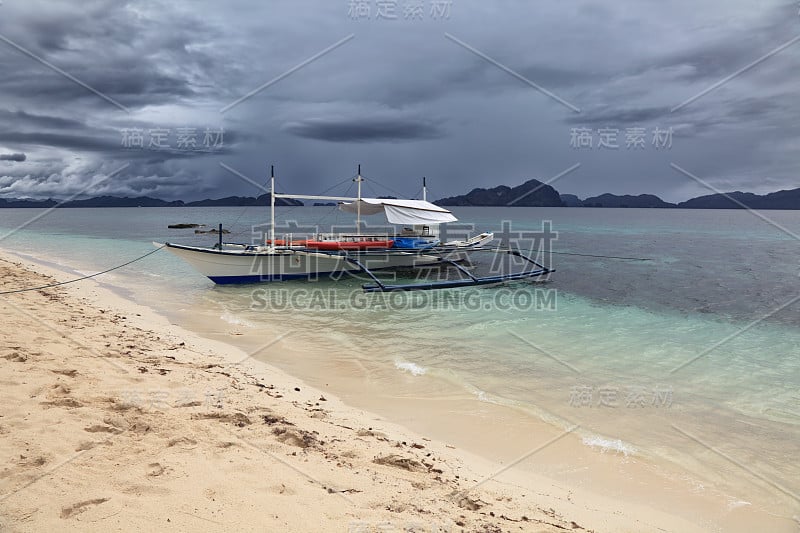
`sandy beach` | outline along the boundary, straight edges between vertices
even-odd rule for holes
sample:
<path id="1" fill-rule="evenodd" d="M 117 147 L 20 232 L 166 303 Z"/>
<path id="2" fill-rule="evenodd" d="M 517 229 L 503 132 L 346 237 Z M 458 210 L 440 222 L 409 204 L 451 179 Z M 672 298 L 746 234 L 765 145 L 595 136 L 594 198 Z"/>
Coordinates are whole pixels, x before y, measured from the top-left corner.
<path id="1" fill-rule="evenodd" d="M 144 531 L 393 532 L 800 533 L 800 138 L 796 73 L 800 65 L 799 2 L 463 2 L 455 0 L 239 1 L 93 0 L 81 3 L 0 0 L 0 42 L 5 76 L 0 76 L 0 403 L 0 532 Z"/>
<path id="2" fill-rule="evenodd" d="M 649 506 L 612 499 L 574 487 L 559 486 L 542 477 L 514 477 L 509 464 L 499 465 L 342 403 L 334 396 L 254 359 L 233 346 L 201 337 L 89 280 L 59 287 L 0 296 L 2 318 L 0 439 L 3 469 L 0 478 L 0 531 L 80 530 L 92 531 L 156 529 L 183 531 L 257 530 L 307 531 L 703 531 L 703 527 Z M 70 276 L 7 255 L 0 263 L 2 290 L 41 286 Z"/>

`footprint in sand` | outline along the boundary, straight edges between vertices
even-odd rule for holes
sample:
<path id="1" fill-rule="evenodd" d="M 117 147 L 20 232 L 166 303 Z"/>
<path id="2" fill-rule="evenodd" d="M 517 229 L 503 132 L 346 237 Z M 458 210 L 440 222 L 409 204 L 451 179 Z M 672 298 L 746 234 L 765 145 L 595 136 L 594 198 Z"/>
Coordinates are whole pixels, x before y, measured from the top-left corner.
<path id="1" fill-rule="evenodd" d="M 151 431 L 151 427 L 143 417 L 133 415 L 129 412 L 125 412 L 125 416 L 118 416 L 116 415 L 108 416 L 103 419 L 103 423 L 110 427 L 114 428 L 119 432 L 129 431 L 129 432 L 142 434 Z"/>
<path id="2" fill-rule="evenodd" d="M 408 457 L 404 457 L 396 454 L 388 454 L 390 455 L 376 457 L 373 462 L 377 464 L 391 466 L 414 472 L 426 472 L 427 468 L 420 462 L 414 459 Z"/>
<path id="3" fill-rule="evenodd" d="M 50 370 L 54 373 L 66 376 L 72 378 L 74 378 L 78 373 L 78 371 L 74 369 L 59 369 L 57 370 Z"/>
<path id="4" fill-rule="evenodd" d="M 318 447 L 322 444 L 317 438 L 314 433 L 289 427 L 277 427 L 273 429 L 273 434 L 276 435 L 277 440 L 285 444 L 296 446 L 301 448 Z"/>
<path id="5" fill-rule="evenodd" d="M 178 408 L 182 408 L 197 407 L 202 405 L 202 402 L 198 401 L 191 401 L 187 402 L 174 405 L 174 407 Z"/>
<path id="6" fill-rule="evenodd" d="M 97 424 L 95 425 L 84 428 L 84 432 L 85 431 L 92 433 L 96 433 L 100 432 L 117 434 L 122 433 L 122 430 L 111 426 Z"/>
<path id="7" fill-rule="evenodd" d="M 357 436 L 361 437 L 365 437 L 370 436 L 378 438 L 380 440 L 388 440 L 387 434 L 379 431 L 374 430 L 370 429 L 361 429 L 357 431 Z"/>
<path id="8" fill-rule="evenodd" d="M 46 464 L 47 460 L 44 456 L 40 456 L 29 458 L 23 455 L 20 455 L 20 459 L 17 463 L 19 466 L 27 468 L 34 467 L 38 467 L 42 466 Z"/>
<path id="9" fill-rule="evenodd" d="M 201 413 L 193 414 L 191 418 L 194 419 L 211 419 L 220 421 L 230 423 L 238 427 L 243 427 L 252 423 L 248 417 L 242 413 L 236 412 L 231 414 L 225 413 Z"/>
<path id="10" fill-rule="evenodd" d="M 82 403 L 72 398 L 59 398 L 51 401 L 39 402 L 45 406 L 60 407 L 73 408 L 81 407 L 84 405 Z"/>
<path id="11" fill-rule="evenodd" d="M 288 487 L 282 483 L 281 484 L 270 487 L 270 491 L 276 494 L 287 495 L 293 495 L 297 493 L 292 487 Z"/>
<path id="12" fill-rule="evenodd" d="M 109 500 L 109 498 L 99 498 L 95 499 L 87 500 L 62 508 L 60 516 L 63 519 L 67 519 L 83 512 L 90 506 L 99 505 Z"/>
<path id="13" fill-rule="evenodd" d="M 61 383 L 57 383 L 51 386 L 51 395 L 66 395 L 70 393 L 71 389 L 67 386 Z"/>
<path id="14" fill-rule="evenodd" d="M 149 471 L 148 469 L 147 476 L 150 477 L 156 477 L 160 476 L 169 470 L 164 466 L 156 462 L 157 463 L 152 463 L 148 465 Z"/>
<path id="15" fill-rule="evenodd" d="M 478 511 L 487 504 L 484 502 L 479 499 L 470 498 L 470 497 L 459 494 L 457 498 L 457 503 L 459 507 L 472 511 Z"/>
<path id="16" fill-rule="evenodd" d="M 184 449 L 191 449 L 197 446 L 197 441 L 188 437 L 183 436 L 168 440 L 168 447 L 172 447 L 177 446 Z"/>
<path id="17" fill-rule="evenodd" d="M 21 352 L 17 351 L 13 351 L 10 353 L 2 356 L 3 358 L 12 362 L 24 362 L 28 360 L 28 356 Z"/>

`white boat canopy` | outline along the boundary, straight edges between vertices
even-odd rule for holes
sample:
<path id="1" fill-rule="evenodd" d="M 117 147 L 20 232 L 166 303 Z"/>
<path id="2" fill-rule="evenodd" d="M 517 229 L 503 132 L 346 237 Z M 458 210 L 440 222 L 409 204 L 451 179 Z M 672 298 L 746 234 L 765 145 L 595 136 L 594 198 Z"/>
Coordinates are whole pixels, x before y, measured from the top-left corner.
<path id="1" fill-rule="evenodd" d="M 360 214 L 365 215 L 371 215 L 384 212 L 387 220 L 390 224 L 406 225 L 437 224 L 457 221 L 456 217 L 448 210 L 429 202 L 420 200 L 362 198 L 360 202 Z M 359 212 L 359 201 L 339 203 L 339 209 L 346 212 L 355 213 Z"/>

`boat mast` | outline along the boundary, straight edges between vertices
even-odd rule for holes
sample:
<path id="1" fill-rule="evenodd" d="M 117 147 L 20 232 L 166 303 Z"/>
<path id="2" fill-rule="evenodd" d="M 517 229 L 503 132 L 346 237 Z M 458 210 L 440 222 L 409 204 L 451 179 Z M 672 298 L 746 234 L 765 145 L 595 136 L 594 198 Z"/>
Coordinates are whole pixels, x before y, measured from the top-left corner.
<path id="1" fill-rule="evenodd" d="M 357 233 L 360 233 L 361 209 L 361 184 L 364 180 L 361 176 L 361 166 L 359 163 L 358 167 L 357 178 L 353 180 L 357 182 Z"/>
<path id="2" fill-rule="evenodd" d="M 271 214 L 270 237 L 270 247 L 274 249 L 275 245 L 275 186 L 274 169 L 274 165 L 271 165 L 271 191 L 270 198 Z"/>
<path id="3" fill-rule="evenodd" d="M 427 201 L 427 192 L 426 181 L 426 177 L 423 176 L 423 201 Z"/>

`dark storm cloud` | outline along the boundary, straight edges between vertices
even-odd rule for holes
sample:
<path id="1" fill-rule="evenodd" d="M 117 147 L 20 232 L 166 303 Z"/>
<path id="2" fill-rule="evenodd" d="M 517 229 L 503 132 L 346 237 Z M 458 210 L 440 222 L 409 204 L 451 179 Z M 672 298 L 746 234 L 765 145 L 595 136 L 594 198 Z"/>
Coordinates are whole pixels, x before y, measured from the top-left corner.
<path id="1" fill-rule="evenodd" d="M 732 74 L 791 40 L 800 33 L 797 3 L 780 3 L 772 7 L 766 6 L 750 27 L 744 28 L 731 27 L 731 31 L 723 32 L 711 39 L 698 37 L 697 41 L 690 41 L 674 52 L 659 54 L 642 68 L 671 68 L 678 67 L 676 71 L 678 79 L 689 81 L 717 81 Z M 775 60 L 797 57 L 797 51 L 787 47 Z M 763 62 L 763 67 L 768 67 L 775 61 L 771 58 Z M 792 72 L 785 72 L 787 80 L 791 76 Z M 762 68 L 761 64 L 753 68 Z"/>
<path id="2" fill-rule="evenodd" d="M 668 195 L 679 187 L 665 157 L 708 179 L 746 184 L 792 182 L 799 163 L 795 75 L 800 65 L 800 42 L 673 114 L 669 110 L 800 33 L 795 3 L 765 0 L 755 5 L 718 0 L 660 3 L 454 2 L 449 21 L 352 21 L 346 0 L 226 4 L 207 1 L 86 0 L 78 10 L 70 4 L 46 0 L 4 3 L 0 34 L 126 107 L 128 113 L 13 47 L 0 41 L 0 153 L 25 152 L 27 159 L 2 166 L 0 194 L 54 195 L 79 190 L 87 176 L 112 172 L 125 162 L 131 164 L 95 192 L 106 194 L 146 194 L 168 198 L 252 194 L 251 186 L 219 170 L 219 161 L 255 178 L 263 175 L 267 163 L 275 162 L 299 191 L 314 192 L 328 187 L 318 176 L 345 175 L 360 161 L 393 184 L 415 175 L 431 176 L 440 197 L 461 193 L 466 189 L 514 183 L 515 176 L 553 176 L 581 159 L 584 170 L 558 180 L 559 190 L 581 194 L 644 192 Z M 569 129 L 576 126 L 621 128 L 650 125 L 676 127 L 673 151 L 609 154 L 576 152 L 569 145 Z M 224 145 L 209 153 L 122 147 L 122 129 L 181 128 L 225 127 Z M 504 66 L 582 109 L 578 115 L 490 62 L 444 37 L 447 31 Z M 352 41 L 295 71 L 222 115 L 219 109 L 295 67 L 352 32 Z"/>
<path id="3" fill-rule="evenodd" d="M 691 48 L 659 57 L 653 58 L 653 61 L 642 67 L 642 72 L 646 72 L 661 69 L 674 69 L 676 78 L 685 81 L 707 81 L 714 82 L 733 73 L 760 55 L 754 52 L 751 46 L 746 46 L 742 41 L 732 36 L 718 42 L 699 44 Z"/>
<path id="4" fill-rule="evenodd" d="M 215 61 L 204 51 L 194 45 L 199 40 L 213 39 L 219 36 L 215 29 L 192 16 L 174 17 L 167 23 L 132 9 L 132 4 L 103 1 L 91 2 L 80 10 L 55 9 L 50 16 L 36 10 L 22 11 L 17 21 L 7 18 L 4 25 L 0 20 L 0 32 L 24 51 L 5 43 L 0 43 L 8 74 L 0 82 L 2 93 L 28 99 L 37 98 L 42 102 L 80 101 L 98 107 L 109 105 L 81 84 L 85 85 L 129 108 L 179 101 L 194 96 L 204 84 L 195 82 L 212 79 Z M 76 83 L 35 59 L 31 55 L 51 63 L 81 82 Z"/>
<path id="5" fill-rule="evenodd" d="M 39 129 L 43 128 L 50 129 L 81 129 L 85 128 L 84 122 L 74 119 L 48 115 L 40 115 L 18 110 L 14 111 L 0 109 L 0 122 L 7 125 L 12 125 L 16 129 L 27 127 L 34 129 Z"/>
<path id="6" fill-rule="evenodd" d="M 194 92 L 184 79 L 161 72 L 145 65 L 133 64 L 127 68 L 122 65 L 111 65 L 97 72 L 88 72 L 81 68 L 73 68 L 74 76 L 97 91 L 126 107 L 131 108 L 175 101 L 192 96 Z M 4 90 L 18 97 L 48 99 L 59 101 L 82 101 L 95 107 L 108 104 L 91 91 L 52 72 L 46 70 L 39 74 L 7 80 L 3 85 Z M 31 83 L 34 78 L 36 83 Z"/>
<path id="7" fill-rule="evenodd" d="M 202 156 L 211 154 L 218 155 L 231 154 L 231 148 L 223 146 L 216 148 L 207 148 L 184 149 L 173 146 L 164 148 L 150 147 L 146 144 L 142 147 L 135 147 L 127 148 L 121 145 L 122 134 L 117 131 L 109 131 L 102 135 L 87 135 L 76 133 L 62 133 L 40 132 L 31 133 L 9 132 L 0 132 L 0 143 L 5 143 L 30 146 L 60 148 L 76 152 L 93 152 L 118 159 L 146 159 L 152 162 L 163 162 L 173 159 L 179 159 Z"/>
<path id="8" fill-rule="evenodd" d="M 55 147 L 73 150 L 88 151 L 107 152 L 119 148 L 119 142 L 114 142 L 108 138 L 87 136 L 78 134 L 68 134 L 41 132 L 32 133 L 10 132 L 5 131 L 0 133 L 0 143 L 12 143 L 32 146 Z"/>
<path id="9" fill-rule="evenodd" d="M 764 126 L 784 121 L 795 120 L 799 117 L 800 113 L 795 105 L 797 95 L 790 93 L 785 93 L 760 97 L 756 96 L 740 98 L 726 103 L 721 108 L 716 110 L 716 124 L 727 124 L 740 127 L 747 125 Z"/>
<path id="10" fill-rule="evenodd" d="M 0 161 L 9 161 L 22 162 L 26 160 L 26 154 L 22 153 L 12 153 L 8 154 L 0 154 Z"/>
<path id="11" fill-rule="evenodd" d="M 543 85 L 550 88 L 569 87 L 573 87 L 578 84 L 586 84 L 599 82 L 605 78 L 605 74 L 597 71 L 585 70 L 571 70 L 548 65 L 533 65 L 519 69 L 519 73 L 531 80 L 536 80 Z"/>
<path id="12" fill-rule="evenodd" d="M 120 126 L 113 124 L 90 125 L 82 120 L 58 116 L 30 113 L 23 111 L 0 110 L 0 120 L 6 127 L 6 131 L 0 131 L 0 142 L 13 146 L 21 146 L 65 149 L 76 153 L 91 152 L 111 158 L 124 159 L 144 159 L 162 163 L 171 159 L 180 159 L 210 154 L 217 155 L 226 155 L 231 153 L 234 146 L 243 139 L 253 139 L 258 137 L 250 133 L 241 134 L 234 130 L 223 130 L 221 142 L 218 146 L 203 146 L 203 140 L 205 127 L 201 125 L 175 124 L 166 123 L 154 124 L 137 120 L 122 121 Z M 172 146 L 156 147 L 150 145 L 147 137 L 143 142 L 141 147 L 124 146 L 123 141 L 127 131 L 136 129 L 142 136 L 147 136 L 152 128 L 166 129 L 172 136 Z M 191 149 L 184 149 L 175 145 L 174 138 L 178 129 L 192 126 L 194 130 L 198 144 Z"/>
<path id="13" fill-rule="evenodd" d="M 299 137 L 321 140 L 331 142 L 371 142 L 425 140 L 443 137 L 445 133 L 439 125 L 433 122 L 408 119 L 309 119 L 287 123 L 283 125 L 282 130 Z"/>
<path id="14" fill-rule="evenodd" d="M 789 94 L 775 97 L 748 97 L 727 102 L 723 106 L 715 105 L 710 109 L 706 106 L 696 110 L 689 109 L 672 112 L 671 107 L 615 108 L 585 109 L 579 114 L 569 116 L 565 119 L 566 123 L 577 126 L 608 127 L 606 126 L 630 127 L 656 123 L 662 125 L 690 123 L 696 129 L 708 130 L 718 126 L 728 124 L 741 126 L 745 123 L 750 123 L 794 115 L 792 103 L 794 95 Z"/>
<path id="15" fill-rule="evenodd" d="M 573 124 L 606 126 L 610 124 L 617 125 L 632 125 L 646 123 L 656 120 L 662 120 L 669 116 L 670 111 L 670 107 L 646 107 L 644 108 L 626 108 L 591 110 L 584 110 L 579 114 L 569 116 L 566 120 L 567 123 Z"/>

